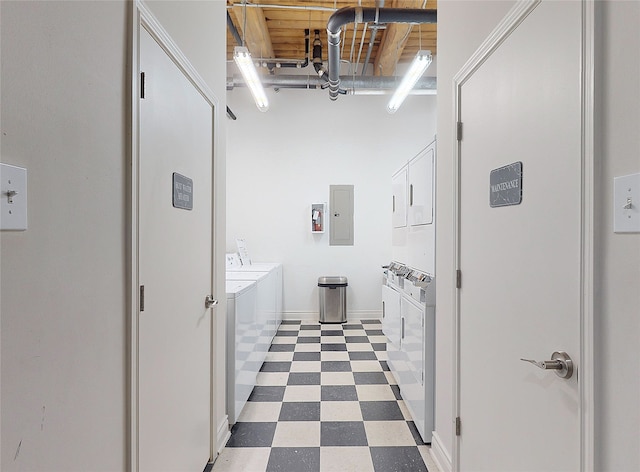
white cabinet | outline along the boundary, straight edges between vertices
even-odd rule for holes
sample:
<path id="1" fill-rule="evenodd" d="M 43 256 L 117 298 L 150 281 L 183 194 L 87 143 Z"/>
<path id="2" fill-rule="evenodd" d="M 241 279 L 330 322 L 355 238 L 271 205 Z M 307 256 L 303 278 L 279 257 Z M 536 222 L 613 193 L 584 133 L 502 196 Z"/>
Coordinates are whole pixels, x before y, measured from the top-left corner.
<path id="1" fill-rule="evenodd" d="M 434 170 L 436 142 L 434 141 L 392 176 L 392 214 L 393 228 L 400 228 L 410 226 L 416 226 L 432 224 L 434 217 Z"/>
<path id="2" fill-rule="evenodd" d="M 433 223 L 434 165 L 435 149 L 435 141 L 432 145 L 428 146 L 425 150 L 409 161 L 408 168 L 408 224 L 411 226 L 423 225 Z"/>
<path id="3" fill-rule="evenodd" d="M 406 165 L 392 176 L 392 223 L 394 228 L 407 227 L 407 181 L 408 169 Z"/>

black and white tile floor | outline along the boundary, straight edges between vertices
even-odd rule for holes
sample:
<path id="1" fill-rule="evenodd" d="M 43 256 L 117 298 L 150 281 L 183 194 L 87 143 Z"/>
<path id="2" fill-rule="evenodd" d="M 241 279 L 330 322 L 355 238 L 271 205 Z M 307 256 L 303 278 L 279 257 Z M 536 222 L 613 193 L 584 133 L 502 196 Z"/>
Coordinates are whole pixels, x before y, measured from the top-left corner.
<path id="1" fill-rule="evenodd" d="M 423 443 L 400 396 L 398 387 L 386 363 L 386 340 L 378 320 L 363 320 L 342 324 L 321 324 L 309 321 L 284 321 L 280 327 L 257 379 L 257 384 L 232 431 L 231 438 L 213 467 L 213 472 L 262 472 L 266 471 L 293 472 L 349 472 L 417 472 L 421 471 L 438 472 L 431 458 L 429 446 Z"/>

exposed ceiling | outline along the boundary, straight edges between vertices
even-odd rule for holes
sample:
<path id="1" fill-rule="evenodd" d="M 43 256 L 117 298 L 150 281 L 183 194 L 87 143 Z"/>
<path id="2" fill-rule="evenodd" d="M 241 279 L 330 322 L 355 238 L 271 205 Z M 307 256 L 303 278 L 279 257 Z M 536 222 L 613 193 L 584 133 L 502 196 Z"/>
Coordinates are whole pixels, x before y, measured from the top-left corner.
<path id="1" fill-rule="evenodd" d="M 305 60 L 305 28 L 310 30 L 310 52 L 313 48 L 314 30 L 319 30 L 323 46 L 323 61 L 327 62 L 327 21 L 334 11 L 344 7 L 375 7 L 384 4 L 384 8 L 417 8 L 431 10 L 437 10 L 437 0 L 349 0 L 314 1 L 310 0 L 258 0 L 244 4 L 242 0 L 227 0 L 228 12 L 233 24 L 249 49 L 254 59 L 262 58 L 262 62 L 289 62 L 289 67 Z M 384 25 L 377 30 L 374 24 L 349 24 L 343 30 L 341 60 L 349 63 L 349 74 L 361 75 L 372 36 L 376 37 L 371 50 L 365 75 L 395 76 L 396 65 L 410 62 L 419 49 L 427 49 L 436 54 L 437 24 L 412 25 L 406 24 L 394 24 Z M 227 28 L 227 58 L 232 61 L 233 47 L 238 45 L 231 28 Z"/>

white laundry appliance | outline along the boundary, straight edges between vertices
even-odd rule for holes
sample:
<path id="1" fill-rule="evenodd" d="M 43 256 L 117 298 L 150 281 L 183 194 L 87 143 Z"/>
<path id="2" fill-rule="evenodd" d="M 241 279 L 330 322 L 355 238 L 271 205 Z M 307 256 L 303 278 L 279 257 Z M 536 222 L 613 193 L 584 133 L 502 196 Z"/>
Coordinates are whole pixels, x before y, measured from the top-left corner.
<path id="1" fill-rule="evenodd" d="M 273 327 L 274 335 L 281 323 L 283 315 L 283 267 L 281 263 L 259 263 L 253 262 L 252 264 L 246 265 L 233 266 L 227 265 L 227 272 L 268 272 L 269 281 L 264 285 L 273 285 L 275 292 L 275 306 L 273 320 L 274 325 Z"/>
<path id="2" fill-rule="evenodd" d="M 434 426 L 435 338 L 435 277 L 397 262 L 392 262 L 389 266 L 385 266 L 382 289 L 382 304 L 383 310 L 382 329 L 388 340 L 387 345 L 388 365 L 400 389 L 401 395 L 415 423 L 417 429 L 424 442 L 431 443 L 431 437 Z"/>
<path id="3" fill-rule="evenodd" d="M 269 272 L 243 272 L 227 271 L 226 276 L 227 281 L 252 281 L 256 283 L 256 313 L 254 325 L 254 330 L 256 334 L 256 338 L 251 360 L 252 364 L 257 364 L 258 371 L 265 359 L 275 333 L 275 299 L 275 289 L 273 285 L 273 279 L 269 277 Z"/>
<path id="4" fill-rule="evenodd" d="M 226 281 L 227 310 L 227 367 L 226 371 L 227 385 L 227 411 L 230 423 L 234 424 L 238 418 L 255 385 L 257 373 L 260 367 L 252 359 L 258 335 L 256 331 L 256 309 L 257 287 L 255 281 Z"/>

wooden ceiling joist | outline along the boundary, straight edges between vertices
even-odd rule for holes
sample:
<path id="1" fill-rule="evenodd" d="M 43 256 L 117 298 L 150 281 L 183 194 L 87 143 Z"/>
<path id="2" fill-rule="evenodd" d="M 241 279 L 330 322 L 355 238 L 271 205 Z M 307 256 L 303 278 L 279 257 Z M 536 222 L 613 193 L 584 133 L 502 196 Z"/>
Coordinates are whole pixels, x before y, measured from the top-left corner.
<path id="1" fill-rule="evenodd" d="M 374 75 L 379 76 L 390 76 L 394 74 L 397 61 L 399 60 L 402 55 L 407 40 L 412 29 L 412 25 L 408 24 L 393 23 L 387 25 L 382 38 L 379 50 L 374 63 Z M 424 0 L 393 0 L 392 8 L 420 8 L 424 5 Z"/>
<path id="2" fill-rule="evenodd" d="M 264 13 L 262 8 L 252 7 L 234 6 L 232 10 L 236 20 L 236 24 L 240 33 L 244 36 L 245 44 L 254 59 L 261 58 L 274 58 L 275 56 L 272 43 Z"/>

